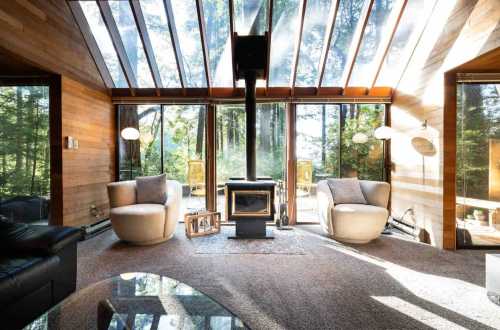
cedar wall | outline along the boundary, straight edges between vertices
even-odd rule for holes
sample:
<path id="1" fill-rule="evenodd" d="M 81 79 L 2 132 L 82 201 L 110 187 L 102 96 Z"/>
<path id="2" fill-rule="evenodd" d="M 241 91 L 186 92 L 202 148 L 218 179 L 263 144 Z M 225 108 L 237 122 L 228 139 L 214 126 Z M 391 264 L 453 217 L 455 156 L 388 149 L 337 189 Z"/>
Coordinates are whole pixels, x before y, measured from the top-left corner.
<path id="1" fill-rule="evenodd" d="M 115 152 L 116 130 L 114 111 L 108 94 L 88 88 L 84 85 L 69 78 L 63 77 L 61 86 L 62 92 L 62 137 L 71 136 L 79 140 L 79 149 L 63 149 L 63 225 L 76 226 L 92 223 L 98 220 L 108 217 L 109 205 L 106 188 L 107 183 L 114 181 L 115 177 Z M 90 211 L 93 204 L 97 209 L 97 215 L 93 216 Z"/>
<path id="2" fill-rule="evenodd" d="M 62 122 L 62 140 L 67 136 L 72 136 L 79 140 L 79 150 L 64 149 L 64 141 L 59 145 L 55 144 L 62 156 L 62 173 L 54 173 L 57 178 L 63 177 L 53 189 L 55 193 L 53 199 L 62 209 L 62 218 L 52 219 L 54 224 L 77 226 L 94 222 L 107 216 L 108 212 L 108 200 L 106 192 L 106 183 L 113 181 L 115 176 L 115 126 L 113 105 L 77 25 L 65 0 L 1 0 L 0 5 L 0 47 L 11 56 L 51 73 L 60 75 L 61 87 L 60 117 L 55 117 Z M 97 217 L 91 215 L 90 209 L 93 204 L 97 207 Z M 62 189 L 62 203 L 56 199 Z"/>
<path id="3" fill-rule="evenodd" d="M 443 160 L 443 153 L 444 85 L 444 73 L 488 51 L 500 46 L 500 0 L 439 0 L 430 20 L 417 45 L 410 61 L 395 92 L 391 109 L 391 124 L 396 134 L 391 141 L 392 169 L 392 195 L 391 200 L 392 214 L 398 218 L 409 207 L 414 209 L 413 221 L 421 228 L 425 228 L 433 246 L 443 247 L 443 171 L 447 170 Z M 424 158 L 413 149 L 411 143 L 412 137 L 422 134 L 420 127 L 425 119 L 428 123 L 427 135 L 432 140 L 437 152 L 434 156 Z M 454 242 L 446 242 L 445 247 L 450 248 L 454 247 Z M 455 231 L 453 227 L 446 229 Z"/>

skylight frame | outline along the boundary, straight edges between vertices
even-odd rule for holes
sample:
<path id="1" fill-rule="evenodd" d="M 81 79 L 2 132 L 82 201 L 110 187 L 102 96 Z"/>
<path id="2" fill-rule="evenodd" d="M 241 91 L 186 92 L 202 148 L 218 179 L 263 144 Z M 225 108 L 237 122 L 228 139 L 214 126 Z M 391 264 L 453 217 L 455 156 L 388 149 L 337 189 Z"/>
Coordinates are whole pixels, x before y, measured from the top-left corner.
<path id="1" fill-rule="evenodd" d="M 307 12 L 308 0 L 300 0 L 298 18 L 298 32 L 294 39 L 293 58 L 291 65 L 290 82 L 289 86 L 282 86 L 270 87 L 270 67 L 272 39 L 273 17 L 273 9 L 276 0 L 262 0 L 259 11 L 265 11 L 265 17 L 268 36 L 267 68 L 268 78 L 263 86 L 267 94 L 270 89 L 283 90 L 288 89 L 293 98 L 295 90 L 306 89 L 314 89 L 319 96 L 322 89 L 343 88 L 350 86 L 350 82 L 363 41 L 366 27 L 374 6 L 375 0 L 366 0 L 361 13 L 354 33 L 346 62 L 343 70 L 341 83 L 330 86 L 323 86 L 328 66 L 329 57 L 335 53 L 329 51 L 332 42 L 341 0 L 332 0 L 326 21 L 321 53 L 317 65 L 318 71 L 313 84 L 296 89 L 301 44 L 304 36 L 304 23 Z M 100 10 L 101 16 L 114 47 L 121 69 L 132 95 L 135 95 L 134 90 L 139 88 L 137 78 L 133 70 L 108 1 L 84 0 L 95 2 Z M 155 53 L 141 7 L 140 0 L 123 0 L 129 3 L 145 57 L 158 97 L 162 93 L 159 89 L 170 89 L 164 87 L 156 56 L 161 56 Z M 196 55 L 196 67 L 204 70 L 201 89 L 205 89 L 210 97 L 214 83 L 210 60 L 210 50 L 207 40 L 207 28 L 204 15 L 203 0 L 190 0 L 196 11 L 197 18 L 190 18 L 191 22 L 197 21 L 198 31 L 192 32 L 198 35 L 195 42 L 201 44 L 201 53 L 203 57 Z M 67 0 L 106 87 L 111 88 L 116 88 L 110 72 L 84 15 L 78 12 L 78 0 Z M 197 81 L 188 85 L 185 69 L 187 64 L 182 52 L 171 0 L 160 0 L 163 4 L 167 19 L 171 45 L 176 60 L 178 77 L 182 89 L 199 89 Z M 408 0 L 398 0 L 403 3 L 396 22 L 390 22 L 387 30 L 392 30 L 389 36 L 384 37 L 370 72 L 370 84 L 364 87 L 372 87 L 376 84 L 385 59 L 389 51 L 393 39 L 405 10 Z M 235 0 L 228 0 L 225 4 L 229 13 L 229 25 L 230 41 L 232 50 L 235 29 L 234 4 Z M 232 88 L 237 88 L 234 71 L 232 76 L 233 84 Z M 198 78 L 191 78 L 198 81 L 201 77 L 197 72 Z M 225 80 L 225 85 L 217 88 L 227 89 Z"/>

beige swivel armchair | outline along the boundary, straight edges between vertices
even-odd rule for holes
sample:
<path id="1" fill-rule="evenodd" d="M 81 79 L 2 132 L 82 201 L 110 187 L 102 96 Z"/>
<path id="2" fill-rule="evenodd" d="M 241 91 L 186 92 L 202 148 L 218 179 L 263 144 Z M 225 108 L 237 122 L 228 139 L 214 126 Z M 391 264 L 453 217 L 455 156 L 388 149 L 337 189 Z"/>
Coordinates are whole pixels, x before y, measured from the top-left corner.
<path id="1" fill-rule="evenodd" d="M 323 180 L 317 183 L 317 198 L 320 223 L 324 231 L 336 240 L 351 243 L 364 244 L 378 237 L 384 229 L 386 223 L 388 219 L 389 213 L 387 209 L 390 191 L 390 184 L 383 182 L 360 180 L 361 190 L 368 204 L 341 204 L 335 205 L 333 201 L 333 197 L 327 180 Z"/>
<path id="2" fill-rule="evenodd" d="M 180 205 L 182 197 L 182 187 L 179 182 L 171 180 L 167 180 L 167 201 L 164 205 L 160 204 L 137 204 L 136 193 L 136 181 L 127 181 L 115 182 L 108 184 L 108 193 L 111 207 L 110 216 L 112 227 L 115 232 L 120 239 L 137 245 L 147 245 L 159 243 L 170 239 L 174 234 L 180 213 Z"/>

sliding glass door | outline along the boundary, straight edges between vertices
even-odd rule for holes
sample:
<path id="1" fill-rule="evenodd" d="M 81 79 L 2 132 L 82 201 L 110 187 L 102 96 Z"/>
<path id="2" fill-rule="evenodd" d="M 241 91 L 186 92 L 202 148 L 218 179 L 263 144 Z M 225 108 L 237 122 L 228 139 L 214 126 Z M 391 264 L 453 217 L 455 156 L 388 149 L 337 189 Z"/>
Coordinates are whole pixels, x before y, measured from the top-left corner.
<path id="1" fill-rule="evenodd" d="M 120 159 L 119 163 L 120 173 L 120 180 L 130 180 L 138 176 L 156 175 L 166 173 L 168 179 L 178 181 L 182 184 L 183 194 L 180 219 L 189 211 L 205 208 L 206 204 L 205 140 L 206 134 L 206 105 L 121 105 L 119 109 L 119 129 L 120 133 L 126 128 L 138 129 L 138 140 L 127 140 L 120 134 Z"/>
<path id="2" fill-rule="evenodd" d="M 298 222 L 319 222 L 316 203 L 316 186 L 318 182 L 329 178 L 348 177 L 356 177 L 361 179 L 382 181 L 384 177 L 383 142 L 375 139 L 373 133 L 376 128 L 384 124 L 385 105 L 363 104 L 299 104 L 296 108 L 296 156 L 297 183 L 296 197 Z"/>
<path id="3" fill-rule="evenodd" d="M 457 146 L 456 203 L 457 243 L 459 247 L 500 245 L 500 84 L 489 83 L 463 83 L 458 85 L 457 112 Z"/>
<path id="4" fill-rule="evenodd" d="M 216 166 L 217 176 L 217 210 L 223 213 L 223 220 L 225 211 L 224 184 L 231 178 L 245 178 L 246 174 L 246 121 L 244 105 L 238 104 L 234 105 L 221 105 L 217 107 L 216 128 L 216 148 L 217 162 Z M 284 157 L 285 149 L 285 103 L 264 103 L 257 104 L 256 119 L 256 164 L 257 176 L 263 178 L 270 178 L 276 181 L 283 181 L 285 177 Z M 275 198 L 277 204 L 280 198 Z"/>
<path id="5" fill-rule="evenodd" d="M 49 130 L 49 86 L 13 86 L 11 87 L 0 87 L 0 217 L 11 221 L 18 222 L 41 224 L 47 224 L 49 220 L 50 186 L 50 153 Z"/>

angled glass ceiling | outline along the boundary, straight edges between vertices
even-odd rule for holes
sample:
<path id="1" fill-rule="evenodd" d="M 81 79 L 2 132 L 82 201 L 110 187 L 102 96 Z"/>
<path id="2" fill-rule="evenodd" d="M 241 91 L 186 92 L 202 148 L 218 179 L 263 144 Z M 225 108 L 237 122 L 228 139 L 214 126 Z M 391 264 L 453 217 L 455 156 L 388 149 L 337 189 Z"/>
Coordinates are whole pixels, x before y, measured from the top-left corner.
<path id="1" fill-rule="evenodd" d="M 296 40 L 299 30 L 300 2 L 303 0 L 287 0 L 283 1 L 275 1 L 273 10 L 272 25 L 270 60 L 269 86 L 289 86 L 292 69 L 295 44 L 290 40 Z"/>
<path id="2" fill-rule="evenodd" d="M 231 0 L 138 0 L 124 1 L 116 0 L 86 1 L 68 0 L 80 4 L 69 8 L 82 10 L 75 18 L 87 40 L 95 40 L 97 47 L 88 46 L 95 59 L 101 56 L 114 84 L 111 88 L 196 88 L 245 86 L 243 81 L 233 81 L 231 33 L 235 32 L 241 35 L 262 35 L 271 28 L 269 59 L 269 87 L 333 87 L 356 86 L 364 87 L 381 86 L 394 87 L 406 65 L 437 0 Z M 257 87 L 266 87 L 266 81 L 257 81 Z"/>
<path id="3" fill-rule="evenodd" d="M 349 84 L 355 86 L 367 86 L 371 85 L 374 74 L 377 69 L 380 62 L 380 55 L 385 49 L 385 45 L 391 35 L 391 31 L 395 25 L 400 12 L 404 0 L 375 0 L 362 38 L 362 42 L 350 77 Z"/>
<path id="4" fill-rule="evenodd" d="M 335 5 L 335 1 L 329 0 L 310 0 L 307 3 L 301 43 L 297 70 L 296 85 L 302 87 L 315 86 L 317 81 L 320 58 L 323 47 L 323 43 L 325 39 L 325 34 L 328 21 L 328 14 L 330 11 L 330 7 Z"/>
<path id="5" fill-rule="evenodd" d="M 117 55 L 108 31 L 106 27 L 101 14 L 99 8 L 95 2 L 81 1 L 80 5 L 96 42 L 115 85 L 115 87 L 120 88 L 128 87 L 128 84 L 126 80 Z"/>
<path id="6" fill-rule="evenodd" d="M 228 0 L 203 0 L 203 6 L 206 29 L 206 37 L 209 51 L 210 71 L 213 87 L 232 87 L 233 83 L 233 76 L 232 65 L 228 65 L 232 61 L 229 16 L 229 7 Z"/>
<path id="7" fill-rule="evenodd" d="M 134 18 L 129 2 L 125 1 L 114 0 L 109 2 L 111 11 L 125 49 L 126 53 L 139 87 L 147 88 L 151 88 L 155 87 L 140 37 L 135 23 Z"/>
<path id="8" fill-rule="evenodd" d="M 163 2 L 163 0 L 141 0 L 140 3 L 145 22 L 154 53 L 154 57 L 159 70 L 163 87 L 170 88 L 177 88 L 181 87 L 178 69 L 174 51 L 172 45 L 171 37 L 168 26 L 168 21 Z"/>

